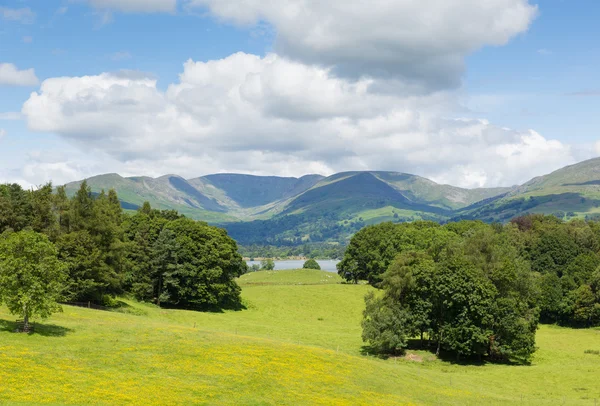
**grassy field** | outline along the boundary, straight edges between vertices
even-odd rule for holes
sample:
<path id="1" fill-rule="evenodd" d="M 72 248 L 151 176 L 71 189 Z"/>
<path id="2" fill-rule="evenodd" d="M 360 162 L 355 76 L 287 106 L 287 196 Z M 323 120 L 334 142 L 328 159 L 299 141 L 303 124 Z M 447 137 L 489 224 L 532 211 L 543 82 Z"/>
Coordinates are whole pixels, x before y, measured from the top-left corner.
<path id="1" fill-rule="evenodd" d="M 150 305 L 128 302 L 134 314 L 99 311 L 70 307 L 38 326 L 35 335 L 12 334 L 14 317 L 0 307 L 0 404 L 142 404 L 147 405 L 194 404 L 295 405 L 299 404 L 352 405 L 442 404 L 471 405 L 489 404 L 600 405 L 600 356 L 585 350 L 600 351 L 600 330 L 573 330 L 544 325 L 538 333 L 538 351 L 532 366 L 482 365 L 460 365 L 438 360 L 427 352 L 414 352 L 410 358 L 382 360 L 363 353 L 360 324 L 364 296 L 370 286 L 341 284 L 337 276 L 318 271 L 255 272 L 240 278 L 246 310 L 236 312 L 204 313 L 160 309 Z"/>

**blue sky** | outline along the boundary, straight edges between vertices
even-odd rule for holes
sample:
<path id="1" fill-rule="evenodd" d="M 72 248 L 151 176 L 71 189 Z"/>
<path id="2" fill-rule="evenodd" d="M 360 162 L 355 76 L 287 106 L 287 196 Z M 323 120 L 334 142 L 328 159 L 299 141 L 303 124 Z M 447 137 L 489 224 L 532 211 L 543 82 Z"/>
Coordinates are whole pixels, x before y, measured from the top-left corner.
<path id="1" fill-rule="evenodd" d="M 459 0 L 451 10 L 440 0 L 403 0 L 378 14 L 376 1 L 365 11 L 365 1 L 337 1 L 321 5 L 305 0 L 287 0 L 270 4 L 254 0 L 121 0 L 0 0 L 0 180 L 35 185 L 51 180 L 58 184 L 106 172 L 157 176 L 173 172 L 189 178 L 219 171 L 295 176 L 311 172 L 330 173 L 346 170 L 391 170 L 409 172 L 465 187 L 511 185 L 577 161 L 598 156 L 600 89 L 597 71 L 600 61 L 599 27 L 600 3 L 592 0 L 499 0 L 489 7 L 474 0 Z"/>

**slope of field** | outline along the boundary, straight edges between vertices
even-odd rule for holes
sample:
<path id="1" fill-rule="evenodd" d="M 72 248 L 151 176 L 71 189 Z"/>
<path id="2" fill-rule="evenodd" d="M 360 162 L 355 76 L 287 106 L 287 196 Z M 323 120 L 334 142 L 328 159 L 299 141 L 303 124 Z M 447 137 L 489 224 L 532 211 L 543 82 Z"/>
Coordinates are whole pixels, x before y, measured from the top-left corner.
<path id="1" fill-rule="evenodd" d="M 412 361 L 404 358 L 383 360 L 364 354 L 360 337 L 360 322 L 364 295 L 371 287 L 331 283 L 329 279 L 320 284 L 325 275 L 316 271 L 280 271 L 276 273 L 253 273 L 240 278 L 246 310 L 236 312 L 206 313 L 158 309 L 154 306 L 128 302 L 137 315 L 68 307 L 39 326 L 35 335 L 12 334 L 14 317 L 0 307 L 0 404 L 37 404 L 160 405 L 193 404 L 279 405 L 284 404 L 363 405 L 434 404 L 473 405 L 487 404 L 594 405 L 595 399 L 600 400 L 600 356 L 586 350 L 600 350 L 600 330 L 574 330 L 543 326 L 538 333 L 538 350 L 532 366 L 484 365 L 463 365 L 437 360 L 428 352 L 414 352 Z"/>

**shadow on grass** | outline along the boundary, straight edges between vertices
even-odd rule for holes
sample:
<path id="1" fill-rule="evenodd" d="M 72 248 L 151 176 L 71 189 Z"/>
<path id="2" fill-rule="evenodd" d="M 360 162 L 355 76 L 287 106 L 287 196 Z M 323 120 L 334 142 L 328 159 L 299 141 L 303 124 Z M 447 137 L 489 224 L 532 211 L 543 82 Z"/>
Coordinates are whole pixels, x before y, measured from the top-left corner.
<path id="1" fill-rule="evenodd" d="M 161 307 L 162 309 L 177 310 L 181 310 L 194 311 L 204 313 L 215 313 L 220 314 L 226 311 L 240 311 L 247 310 L 248 308 L 245 303 L 239 302 L 241 303 L 234 303 L 226 304 L 222 306 L 192 306 L 194 305 L 186 306 L 176 306 L 162 305 Z"/>
<path id="2" fill-rule="evenodd" d="M 46 337 L 63 337 L 74 330 L 61 326 L 50 324 L 31 323 L 34 325 L 34 332 L 27 334 L 32 335 L 38 335 Z M 0 320 L 0 331 L 13 332 L 17 332 L 17 323 L 14 321 Z"/>
<path id="3" fill-rule="evenodd" d="M 441 361 L 454 365 L 473 366 L 484 366 L 490 364 L 499 364 L 519 366 L 527 366 L 531 363 L 514 362 L 507 360 L 492 359 L 488 357 L 470 356 L 472 357 L 457 357 L 456 353 L 446 351 L 442 349 L 437 357 Z M 386 353 L 381 352 L 371 346 L 366 345 L 361 347 L 360 353 L 364 356 L 371 356 L 377 358 L 386 360 L 392 357 L 401 357 L 406 355 L 407 351 L 424 351 L 436 355 L 436 347 L 433 342 L 428 343 L 427 339 L 422 342 L 418 339 L 413 339 L 408 341 L 408 345 L 406 350 Z"/>

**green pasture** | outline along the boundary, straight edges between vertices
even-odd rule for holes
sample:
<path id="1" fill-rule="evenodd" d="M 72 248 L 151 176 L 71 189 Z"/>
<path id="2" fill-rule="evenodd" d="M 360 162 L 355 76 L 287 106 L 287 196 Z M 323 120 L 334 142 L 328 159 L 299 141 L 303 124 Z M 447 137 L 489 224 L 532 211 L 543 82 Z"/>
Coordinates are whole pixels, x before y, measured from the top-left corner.
<path id="1" fill-rule="evenodd" d="M 64 311 L 37 325 L 34 335 L 13 334 L 15 316 L 0 307 L 0 404 L 146 405 L 205 404 L 266 405 L 362 405 L 434 404 L 465 405 L 515 404 L 554 405 L 600 405 L 600 354 L 600 330 L 575 330 L 543 325 L 537 335 L 538 351 L 531 366 L 459 364 L 437 359 L 429 352 L 413 351 L 406 357 L 383 359 L 373 357 L 362 345 L 360 323 L 364 296 L 371 288 L 365 285 L 342 284 L 338 276 L 319 271 L 260 271 L 240 278 L 246 310 L 211 313 L 161 309 L 151 305 L 126 301 L 130 307 L 121 312 L 107 312 L 64 306 Z"/>

